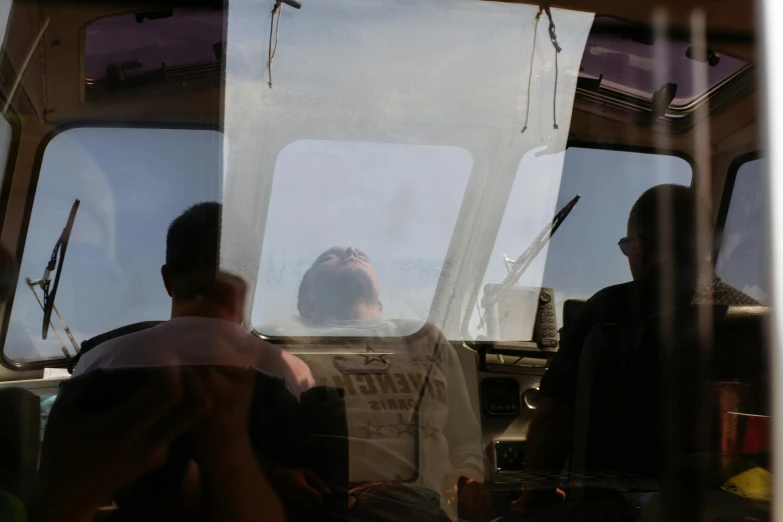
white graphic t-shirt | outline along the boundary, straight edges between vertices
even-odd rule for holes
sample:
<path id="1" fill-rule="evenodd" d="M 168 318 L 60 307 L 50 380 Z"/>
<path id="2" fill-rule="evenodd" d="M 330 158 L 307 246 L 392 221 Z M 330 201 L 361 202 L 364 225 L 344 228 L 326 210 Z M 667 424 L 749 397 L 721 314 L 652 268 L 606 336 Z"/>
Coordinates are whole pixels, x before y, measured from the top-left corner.
<path id="1" fill-rule="evenodd" d="M 400 321 L 346 322 L 329 325 L 311 325 L 296 317 L 283 324 L 261 330 L 266 334 L 287 338 L 285 348 L 307 362 L 318 384 L 343 388 L 346 403 L 349 441 L 349 476 L 351 482 L 390 480 L 426 487 L 440 493 L 444 509 L 453 517 L 457 507 L 447 501 L 460 476 L 484 481 L 485 475 L 480 426 L 466 389 L 465 378 L 456 352 L 437 328 L 425 323 L 415 334 L 404 336 L 395 335 L 400 331 L 412 331 Z"/>

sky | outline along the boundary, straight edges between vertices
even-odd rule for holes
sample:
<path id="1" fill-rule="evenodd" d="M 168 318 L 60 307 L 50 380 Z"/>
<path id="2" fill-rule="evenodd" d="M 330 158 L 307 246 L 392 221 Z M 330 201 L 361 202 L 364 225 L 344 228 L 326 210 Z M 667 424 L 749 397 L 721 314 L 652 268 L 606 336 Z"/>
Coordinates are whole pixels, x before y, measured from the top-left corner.
<path id="1" fill-rule="evenodd" d="M 487 215 L 503 216 L 486 265 L 467 275 L 487 283 L 500 283 L 506 274 L 503 255 L 516 259 L 560 207 L 579 193 L 581 201 L 519 284 L 554 287 L 558 304 L 567 298 L 586 298 L 602 287 L 631 279 L 627 263 L 617 247 L 631 205 L 645 189 L 662 182 L 691 183 L 691 166 L 680 158 L 617 151 L 565 148 L 578 65 L 592 16 L 554 10 L 562 47 L 557 93 L 546 25 L 541 23 L 537 55 L 529 60 L 536 8 L 517 4 L 412 0 L 384 1 L 336 0 L 283 11 L 279 49 L 273 66 L 275 87 L 269 90 L 265 59 L 269 10 L 252 3 L 233 3 L 229 21 L 225 136 L 215 131 L 176 129 L 69 129 L 53 139 L 45 150 L 5 347 L 7 357 L 20 361 L 62 356 L 58 339 L 40 340 L 42 313 L 24 278 L 39 278 L 76 197 L 81 200 L 56 302 L 78 341 L 136 321 L 168 319 L 170 303 L 160 279 L 168 223 L 190 205 L 205 200 L 223 200 L 229 209 L 221 259 L 253 284 L 251 324 L 261 326 L 296 315 L 296 293 L 302 274 L 318 253 L 334 245 L 351 245 L 366 251 L 378 270 L 386 318 L 427 319 L 439 279 L 452 275 L 444 262 L 450 246 L 473 233 Z M 470 336 L 481 335 L 474 312 L 466 325 Z M 552 101 L 557 104 L 559 130 L 553 130 Z M 458 326 L 446 335 L 459 339 L 463 330 Z M 529 130 L 521 133 L 529 102 Z M 532 70 L 531 91 L 526 90 L 527 76 Z"/>
<path id="2" fill-rule="evenodd" d="M 741 165 L 737 170 L 731 196 L 737 203 L 730 206 L 724 228 L 722 243 L 716 266 L 716 274 L 727 283 L 766 305 L 770 305 L 770 288 L 768 276 L 768 234 L 767 201 L 766 158 L 751 160 Z"/>
<path id="3" fill-rule="evenodd" d="M 21 277 L 39 278 L 76 197 L 81 200 L 57 298 L 58 307 L 79 341 L 128 323 L 167 319 L 170 305 L 158 272 L 163 263 L 166 225 L 192 203 L 221 198 L 222 135 L 214 131 L 145 129 L 72 129 L 54 138 L 45 154 L 22 264 Z M 278 157 L 253 315 L 254 323 L 259 325 L 295 315 L 296 291 L 303 271 L 316 255 L 333 244 L 352 244 L 368 252 L 378 269 L 387 317 L 421 319 L 427 316 L 472 168 L 472 157 L 460 148 L 308 141 L 291 143 Z M 537 261 L 546 286 L 554 287 L 559 297 L 585 297 L 606 285 L 628 280 L 631 276 L 615 242 L 624 235 L 625 219 L 633 201 L 645 188 L 661 182 L 690 182 L 690 167 L 683 159 L 626 152 L 572 149 L 566 152 L 561 184 L 555 187 L 558 208 L 578 193 L 583 198 Z M 558 161 L 549 155 L 536 158 L 536 151 L 521 162 L 483 282 L 500 282 L 505 275 L 503 256 L 517 257 L 552 214 L 531 214 L 529 202 L 541 194 L 529 167 L 539 161 Z M 9 357 L 22 359 L 60 353 L 56 338 L 40 341 L 42 313 L 31 292 L 21 278 L 14 304 L 6 349 Z M 528 276 L 520 284 L 533 283 Z"/>
<path id="4" fill-rule="evenodd" d="M 46 341 L 41 340 L 42 312 L 24 279 L 40 279 L 76 197 L 81 201 L 67 253 L 55 304 L 79 342 L 112 329 L 144 320 L 164 320 L 169 317 L 170 303 L 160 278 L 160 268 L 164 261 L 166 229 L 169 223 L 188 206 L 200 201 L 220 199 L 223 136 L 216 131 L 147 129 L 104 129 L 84 128 L 67 130 L 54 138 L 45 150 L 21 265 L 19 282 L 15 297 L 5 347 L 7 357 L 17 360 L 63 356 L 53 332 Z M 62 334 L 61 326 L 55 317 L 56 328 Z"/>

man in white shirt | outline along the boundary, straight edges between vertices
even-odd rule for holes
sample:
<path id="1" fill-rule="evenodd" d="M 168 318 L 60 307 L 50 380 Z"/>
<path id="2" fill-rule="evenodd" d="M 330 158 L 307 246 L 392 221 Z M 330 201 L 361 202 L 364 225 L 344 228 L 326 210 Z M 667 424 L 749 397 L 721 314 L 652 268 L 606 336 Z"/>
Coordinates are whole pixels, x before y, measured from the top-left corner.
<path id="1" fill-rule="evenodd" d="M 247 285 L 238 277 L 219 271 L 220 219 L 221 205 L 212 201 L 192 206 L 170 224 L 166 241 L 166 261 L 161 270 L 164 285 L 172 300 L 171 319 L 152 328 L 106 341 L 83 355 L 73 372 L 75 376 L 97 368 L 181 365 L 213 365 L 253 367 L 284 379 L 289 389 L 298 398 L 304 391 L 316 385 L 312 373 L 302 360 L 246 331 L 242 325 Z"/>

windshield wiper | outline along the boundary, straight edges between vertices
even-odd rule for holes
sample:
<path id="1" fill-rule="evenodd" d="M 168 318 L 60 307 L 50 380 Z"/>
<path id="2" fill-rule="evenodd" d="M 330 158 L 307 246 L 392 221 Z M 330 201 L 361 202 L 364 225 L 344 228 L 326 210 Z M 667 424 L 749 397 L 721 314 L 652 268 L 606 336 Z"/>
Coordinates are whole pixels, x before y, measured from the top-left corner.
<path id="1" fill-rule="evenodd" d="M 65 226 L 53 249 L 42 278 L 34 281 L 28 278 L 27 283 L 33 292 L 43 311 L 42 339 L 47 340 L 53 310 L 56 313 L 71 343 L 78 354 L 80 347 L 55 305 L 55 299 L 63 267 L 65 257 L 76 215 L 78 211 L 80 200 L 76 199 L 72 207 Z M 52 328 L 62 345 L 62 349 L 66 356 L 71 357 L 53 326 Z M 42 289 L 43 297 L 43 302 L 38 296 L 33 287 L 38 286 Z"/>
<path id="2" fill-rule="evenodd" d="M 532 242 L 519 257 L 515 260 L 504 258 L 508 273 L 502 283 L 494 287 L 491 295 L 485 297 L 484 303 L 485 307 L 490 306 L 496 303 L 500 294 L 503 290 L 516 284 L 554 234 L 570 213 L 580 199 L 580 195 L 576 195 L 572 200 L 559 210 L 550 223 L 545 226 Z M 484 316 L 480 321 L 479 328 L 484 327 Z"/>

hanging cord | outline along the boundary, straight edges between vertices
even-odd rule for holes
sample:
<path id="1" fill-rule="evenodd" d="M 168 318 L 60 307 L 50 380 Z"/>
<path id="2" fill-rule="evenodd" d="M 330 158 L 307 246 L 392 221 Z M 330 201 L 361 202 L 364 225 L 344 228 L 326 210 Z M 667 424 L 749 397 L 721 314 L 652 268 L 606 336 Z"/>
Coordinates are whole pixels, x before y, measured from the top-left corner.
<path id="1" fill-rule="evenodd" d="M 272 67 L 274 58 L 278 47 L 279 39 L 279 32 L 282 9 L 282 3 L 278 0 L 274 5 L 271 15 L 269 41 L 269 47 L 268 68 L 269 80 L 268 84 L 270 89 L 273 88 L 272 73 Z M 277 19 L 276 30 L 275 28 L 275 15 L 277 15 Z M 273 34 L 274 36 L 274 47 L 273 44 Z"/>
<path id="2" fill-rule="evenodd" d="M 555 77 L 553 97 L 553 127 L 555 130 L 559 129 L 557 122 L 557 114 L 556 110 L 557 104 L 558 65 L 558 56 L 562 49 L 559 45 L 557 40 L 556 29 L 552 16 L 550 7 L 545 7 L 544 10 L 546 13 L 549 20 L 549 33 L 551 42 L 555 50 Z"/>
<path id="3" fill-rule="evenodd" d="M 539 7 L 539 11 L 536 16 L 536 21 L 534 27 L 534 36 L 531 55 L 530 65 L 527 89 L 526 113 L 525 120 L 521 133 L 524 133 L 527 129 L 529 120 L 530 100 L 533 69 L 537 38 L 538 26 L 542 13 L 543 9 Z"/>

